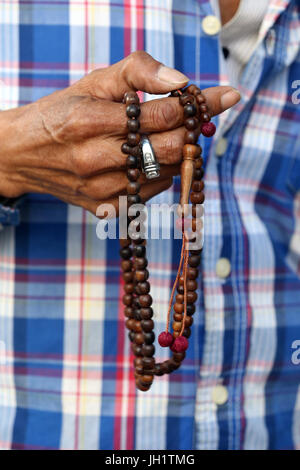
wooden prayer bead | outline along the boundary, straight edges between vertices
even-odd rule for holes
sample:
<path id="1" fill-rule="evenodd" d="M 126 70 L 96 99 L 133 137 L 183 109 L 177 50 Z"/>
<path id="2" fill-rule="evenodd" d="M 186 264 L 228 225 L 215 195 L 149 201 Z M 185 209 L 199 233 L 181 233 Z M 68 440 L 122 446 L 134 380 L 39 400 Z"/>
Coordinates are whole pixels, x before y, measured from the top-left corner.
<path id="1" fill-rule="evenodd" d="M 123 249 L 123 247 L 127 247 L 131 244 L 131 240 L 129 239 L 122 239 L 121 237 L 120 241 L 120 245 Z"/>
<path id="2" fill-rule="evenodd" d="M 156 376 L 160 376 L 164 375 L 164 372 L 162 367 L 160 363 L 156 363 L 158 364 L 155 364 L 154 373 Z"/>
<path id="3" fill-rule="evenodd" d="M 205 105 L 204 103 L 200 105 L 199 108 L 200 112 L 202 113 L 206 113 L 208 112 L 208 108 L 206 104 Z"/>
<path id="4" fill-rule="evenodd" d="M 193 104 L 189 104 L 189 103 L 184 106 L 184 116 L 187 117 L 194 117 L 196 115 L 197 111 L 197 109 L 195 105 Z"/>
<path id="5" fill-rule="evenodd" d="M 192 160 L 194 161 L 198 152 L 198 149 L 196 145 L 189 144 L 185 144 L 183 148 L 183 158 L 186 160 Z"/>
<path id="6" fill-rule="evenodd" d="M 203 165 L 203 158 L 200 156 L 196 159 L 195 164 L 195 168 L 198 169 L 202 169 Z M 203 173 L 204 175 L 204 170 Z"/>
<path id="7" fill-rule="evenodd" d="M 134 285 L 133 283 L 129 283 L 125 285 L 124 288 L 126 294 L 132 294 L 134 291 Z"/>
<path id="8" fill-rule="evenodd" d="M 122 267 L 123 272 L 131 271 L 132 269 L 132 261 L 128 259 L 129 260 L 122 260 L 121 265 L 121 269 Z"/>
<path id="9" fill-rule="evenodd" d="M 143 333 L 137 333 L 135 336 L 135 343 L 139 345 L 143 344 L 144 342 L 144 337 Z"/>
<path id="10" fill-rule="evenodd" d="M 196 292 L 192 292 L 188 291 L 187 294 L 187 303 L 190 304 L 194 304 L 192 303 L 196 302 L 197 298 L 197 294 Z"/>
<path id="11" fill-rule="evenodd" d="M 140 114 L 140 108 L 135 104 L 130 104 L 126 109 L 126 113 L 129 118 L 138 118 Z"/>
<path id="12" fill-rule="evenodd" d="M 141 333 L 142 331 L 142 329 L 140 321 L 136 320 L 135 319 L 134 331 L 137 333 Z"/>
<path id="13" fill-rule="evenodd" d="M 191 316 L 192 315 L 195 313 L 195 305 L 187 305 L 187 315 Z"/>
<path id="14" fill-rule="evenodd" d="M 147 320 L 152 318 L 153 316 L 153 310 L 150 306 L 150 308 L 141 308 L 140 311 L 141 316 L 143 320 Z"/>
<path id="15" fill-rule="evenodd" d="M 137 281 L 142 282 L 147 280 L 149 276 L 149 273 L 147 269 L 143 269 L 145 270 L 137 270 L 135 273 L 135 274 Z"/>
<path id="16" fill-rule="evenodd" d="M 210 120 L 211 119 L 209 114 L 207 113 L 202 113 L 200 116 L 200 121 L 203 122 L 209 122 Z"/>
<path id="17" fill-rule="evenodd" d="M 191 335 L 191 331 L 189 327 L 185 328 L 182 334 L 182 336 L 185 336 L 183 337 L 189 338 Z"/>
<path id="18" fill-rule="evenodd" d="M 174 313 L 173 318 L 175 322 L 181 322 L 183 318 L 183 315 L 179 313 Z"/>
<path id="19" fill-rule="evenodd" d="M 140 184 L 137 182 L 130 182 L 127 186 L 127 193 L 130 195 L 134 195 L 139 193 L 140 189 Z"/>
<path id="20" fill-rule="evenodd" d="M 184 137 L 184 143 L 187 144 L 195 144 L 197 140 L 197 135 L 195 131 L 186 131 Z"/>
<path id="21" fill-rule="evenodd" d="M 155 353 L 155 346 L 153 344 L 149 345 L 144 344 L 142 347 L 142 352 L 143 356 L 150 357 L 152 357 Z"/>
<path id="22" fill-rule="evenodd" d="M 127 172 L 127 176 L 130 181 L 137 181 L 140 175 L 140 171 L 137 169 L 129 169 Z"/>
<path id="23" fill-rule="evenodd" d="M 200 180 L 202 179 L 204 174 L 203 169 L 199 169 L 195 168 L 194 173 L 194 180 Z"/>
<path id="24" fill-rule="evenodd" d="M 189 85 L 186 89 L 186 93 L 193 94 L 199 90 L 200 91 L 196 85 L 192 84 L 193 85 Z"/>
<path id="25" fill-rule="evenodd" d="M 140 294 L 148 294 L 150 291 L 150 283 L 147 281 L 143 282 L 139 282 L 137 285 L 138 289 Z M 147 261 L 147 260 L 142 258 L 138 258 L 138 260 L 142 260 Z M 145 266 L 141 266 L 142 268 Z"/>
<path id="26" fill-rule="evenodd" d="M 153 343 L 155 339 L 155 335 L 153 331 L 148 333 L 144 332 L 144 340 L 145 344 L 151 344 Z"/>
<path id="27" fill-rule="evenodd" d="M 205 198 L 205 197 L 203 192 L 195 193 L 197 192 L 192 192 L 190 198 L 192 203 L 195 204 L 202 204 L 204 202 Z"/>
<path id="28" fill-rule="evenodd" d="M 140 379 L 136 379 L 136 387 L 141 391 L 145 392 L 149 390 L 150 386 L 151 385 L 144 385 L 141 381 Z"/>
<path id="29" fill-rule="evenodd" d="M 123 259 L 124 260 L 128 260 L 130 259 L 132 255 L 132 251 L 131 248 L 127 247 L 125 247 L 120 250 L 120 255 Z"/>
<path id="30" fill-rule="evenodd" d="M 151 375 L 143 375 L 141 379 L 140 379 L 142 384 L 148 386 L 146 385 L 152 384 L 153 380 L 153 376 Z"/>
<path id="31" fill-rule="evenodd" d="M 125 316 L 129 318 L 134 318 L 133 308 L 129 306 L 126 306 L 124 310 Z"/>
<path id="32" fill-rule="evenodd" d="M 192 230 L 193 232 L 197 232 L 201 231 L 201 230 L 203 227 L 203 223 L 201 219 L 197 220 L 198 219 L 193 219 L 192 222 Z"/>
<path id="33" fill-rule="evenodd" d="M 189 291 L 193 291 L 197 290 L 197 282 L 194 280 L 187 280 L 187 290 Z"/>
<path id="34" fill-rule="evenodd" d="M 148 260 L 146 258 L 142 257 L 138 258 L 135 258 L 134 262 L 134 266 L 137 270 L 144 269 L 146 268 L 148 264 Z"/>
<path id="35" fill-rule="evenodd" d="M 128 133 L 127 140 L 128 145 L 131 147 L 137 146 L 140 142 L 140 135 L 136 133 Z"/>
<path id="36" fill-rule="evenodd" d="M 134 169 L 138 167 L 139 162 L 137 157 L 133 155 L 128 155 L 126 160 L 126 164 L 127 168 L 132 169 Z M 129 188 L 132 186 L 132 183 L 131 183 L 126 187 Z"/>
<path id="37" fill-rule="evenodd" d="M 185 327 L 189 327 L 192 326 L 193 322 L 193 317 L 191 316 L 187 316 L 185 319 Z"/>
<path id="38" fill-rule="evenodd" d="M 187 118 L 184 122 L 184 126 L 185 124 L 186 129 L 191 130 L 196 130 L 199 125 L 199 120 L 195 117 L 189 117 L 191 118 Z"/>
<path id="39" fill-rule="evenodd" d="M 143 330 L 143 331 L 147 332 L 147 333 L 152 331 L 154 327 L 154 323 L 152 319 L 150 319 L 144 320 L 144 318 L 141 322 L 141 326 Z"/>
<path id="40" fill-rule="evenodd" d="M 139 296 L 139 299 L 141 307 L 150 307 L 152 303 L 152 299 L 151 295 L 148 294 L 144 294 Z"/>
<path id="41" fill-rule="evenodd" d="M 197 279 L 198 275 L 198 269 L 192 267 L 188 267 L 187 272 L 187 277 L 189 280 L 193 280 Z"/>
<path id="42" fill-rule="evenodd" d="M 139 128 L 140 128 L 140 124 L 139 120 L 135 119 L 128 119 L 127 124 L 128 131 L 131 132 L 135 133 L 138 132 Z"/>
<path id="43" fill-rule="evenodd" d="M 136 92 L 132 91 L 129 91 L 124 94 L 124 100 L 123 98 L 124 103 L 128 106 L 132 104 L 134 104 L 138 105 L 139 103 L 139 98 Z"/>
<path id="44" fill-rule="evenodd" d="M 122 276 L 124 281 L 126 282 L 130 282 L 132 281 L 134 277 L 134 273 L 132 272 L 124 272 Z"/>
<path id="45" fill-rule="evenodd" d="M 130 318 L 126 320 L 125 324 L 127 329 L 132 330 L 134 329 L 135 324 L 135 320 L 131 318 Z"/>
<path id="46" fill-rule="evenodd" d="M 184 306 L 183 303 L 179 303 L 177 301 L 174 305 L 174 311 L 179 314 L 182 314 L 184 310 Z"/>
<path id="47" fill-rule="evenodd" d="M 198 94 L 196 97 L 196 102 L 200 105 L 205 102 L 205 99 L 203 95 L 202 94 Z"/>
<path id="48" fill-rule="evenodd" d="M 183 294 L 177 294 L 175 298 L 177 304 L 178 303 L 180 304 L 184 302 L 184 298 Z"/>
<path id="49" fill-rule="evenodd" d="M 199 266 L 200 260 L 200 256 L 198 255 L 191 255 L 193 256 L 189 256 L 188 261 L 189 266 L 193 268 L 197 268 Z"/>
<path id="50" fill-rule="evenodd" d="M 192 184 L 192 191 L 196 192 L 200 192 L 203 191 L 204 187 L 204 183 L 202 179 L 201 181 L 194 181 Z"/>
<path id="51" fill-rule="evenodd" d="M 182 322 L 178 322 L 174 321 L 172 324 L 172 327 L 174 331 L 180 331 L 182 326 L 181 323 Z"/>
<path id="52" fill-rule="evenodd" d="M 181 105 L 182 106 L 184 107 L 189 104 L 193 105 L 195 102 L 195 98 L 190 94 L 188 95 L 184 94 L 180 96 L 179 101 Z"/>
<path id="53" fill-rule="evenodd" d="M 132 195 L 131 194 L 127 195 L 127 201 L 128 205 L 139 204 L 141 203 L 141 199 L 140 195 L 136 194 Z"/>
<path id="54" fill-rule="evenodd" d="M 173 353 L 173 357 L 172 355 L 173 360 L 177 363 L 181 363 L 184 359 L 186 355 L 186 353 L 184 352 L 180 353 Z"/>
<path id="55" fill-rule="evenodd" d="M 203 216 L 204 212 L 203 206 L 197 205 L 193 205 L 192 208 L 192 214 L 193 218 L 199 218 Z"/>
<path id="56" fill-rule="evenodd" d="M 130 306 L 132 302 L 132 295 L 128 294 L 125 294 L 123 297 L 123 304 L 127 306 Z"/>
<path id="57" fill-rule="evenodd" d="M 152 369 L 153 369 L 155 365 L 155 361 L 154 358 L 150 357 L 143 357 L 142 362 L 143 360 L 142 364 L 143 362 L 143 368 L 147 370 Z"/>

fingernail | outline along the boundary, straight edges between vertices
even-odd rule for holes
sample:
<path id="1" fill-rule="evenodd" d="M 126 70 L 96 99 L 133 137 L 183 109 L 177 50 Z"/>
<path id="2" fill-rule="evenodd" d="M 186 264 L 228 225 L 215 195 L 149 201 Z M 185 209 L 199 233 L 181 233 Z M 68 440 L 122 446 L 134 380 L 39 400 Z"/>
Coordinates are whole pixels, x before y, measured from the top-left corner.
<path id="1" fill-rule="evenodd" d="M 171 68 L 162 65 L 159 69 L 157 74 L 157 78 L 162 81 L 167 82 L 171 84 L 177 85 L 181 85 L 186 84 L 189 80 L 190 79 L 180 72 Z"/>
<path id="2" fill-rule="evenodd" d="M 241 99 L 241 95 L 239 91 L 237 89 L 233 88 L 232 89 L 228 91 L 223 95 L 221 97 L 221 104 L 223 111 L 224 111 L 233 106 Z"/>

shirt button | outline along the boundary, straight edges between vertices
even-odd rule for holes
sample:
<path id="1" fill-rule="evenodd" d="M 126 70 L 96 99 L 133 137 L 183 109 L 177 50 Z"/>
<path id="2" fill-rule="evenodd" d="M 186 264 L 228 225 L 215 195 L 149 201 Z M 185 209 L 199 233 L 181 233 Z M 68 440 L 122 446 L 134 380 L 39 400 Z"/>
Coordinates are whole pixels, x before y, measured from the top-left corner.
<path id="1" fill-rule="evenodd" d="M 219 19 L 216 16 L 212 15 L 207 15 L 202 21 L 202 27 L 204 32 L 208 35 L 215 35 L 220 32 L 221 28 L 221 23 Z"/>
<path id="2" fill-rule="evenodd" d="M 224 279 L 228 277 L 231 271 L 231 265 L 228 259 L 224 258 L 220 258 L 217 263 L 216 266 L 216 272 L 217 276 Z"/>
<path id="3" fill-rule="evenodd" d="M 224 405 L 228 400 L 228 390 L 225 386 L 221 385 L 218 385 L 214 387 L 212 391 L 212 399 L 215 404 L 219 406 Z"/>
<path id="4" fill-rule="evenodd" d="M 217 143 L 216 148 L 216 156 L 221 157 L 225 154 L 227 149 L 228 143 L 227 139 L 223 137 L 221 137 Z"/>

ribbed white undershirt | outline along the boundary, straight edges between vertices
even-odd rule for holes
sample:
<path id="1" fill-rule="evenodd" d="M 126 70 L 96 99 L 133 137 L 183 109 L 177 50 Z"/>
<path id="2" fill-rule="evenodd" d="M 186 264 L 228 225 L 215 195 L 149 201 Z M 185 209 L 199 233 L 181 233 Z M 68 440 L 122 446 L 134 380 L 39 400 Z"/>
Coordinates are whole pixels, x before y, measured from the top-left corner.
<path id="1" fill-rule="evenodd" d="M 256 47 L 258 40 L 260 28 L 267 10 L 269 4 L 269 0 L 240 0 L 240 4 L 238 10 L 232 19 L 222 27 L 220 35 L 221 45 L 229 50 L 229 55 L 227 59 L 228 72 L 231 85 L 237 87 L 239 82 L 240 75 L 244 67 L 249 60 Z M 219 4 L 218 0 L 212 0 L 213 7 L 216 13 L 220 16 L 219 9 Z"/>

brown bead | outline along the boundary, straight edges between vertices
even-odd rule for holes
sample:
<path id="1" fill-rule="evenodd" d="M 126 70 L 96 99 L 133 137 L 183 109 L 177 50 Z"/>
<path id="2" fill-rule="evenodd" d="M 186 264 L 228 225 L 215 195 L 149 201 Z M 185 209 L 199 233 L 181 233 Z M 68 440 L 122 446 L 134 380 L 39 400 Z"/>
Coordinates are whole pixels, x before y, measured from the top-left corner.
<path id="1" fill-rule="evenodd" d="M 197 169 L 201 169 L 203 166 L 203 158 L 199 156 L 196 160 L 195 163 L 195 168 Z"/>
<path id="2" fill-rule="evenodd" d="M 184 285 L 184 277 L 182 274 L 179 278 L 179 285 L 182 286 Z"/>
<path id="3" fill-rule="evenodd" d="M 152 369 L 154 368 L 155 364 L 155 359 L 151 357 L 144 357 L 143 360 L 143 368 L 147 370 Z"/>
<path id="4" fill-rule="evenodd" d="M 187 303 L 190 304 L 195 303 L 197 299 L 197 297 L 198 297 L 196 292 L 195 291 L 193 292 L 189 292 L 188 290 L 187 295 Z"/>
<path id="5" fill-rule="evenodd" d="M 174 305 L 174 311 L 179 314 L 182 314 L 184 310 L 184 306 L 183 303 L 179 303 L 177 301 Z"/>
<path id="6" fill-rule="evenodd" d="M 182 334 L 182 336 L 186 336 L 184 337 L 189 338 L 191 335 L 191 331 L 189 327 L 185 328 Z"/>
<path id="7" fill-rule="evenodd" d="M 201 181 L 193 181 L 192 186 L 192 191 L 196 192 L 200 192 L 203 191 L 204 187 L 204 182 L 203 180 Z"/>
<path id="8" fill-rule="evenodd" d="M 127 318 L 134 318 L 134 312 L 132 307 L 128 307 L 128 306 L 124 309 L 124 313 Z"/>
<path id="9" fill-rule="evenodd" d="M 186 355 L 186 353 L 184 352 L 180 353 L 173 353 L 173 357 L 172 357 L 175 362 L 180 363 L 183 361 Z"/>
<path id="10" fill-rule="evenodd" d="M 136 357 L 133 362 L 134 363 L 134 367 L 141 366 L 142 366 L 142 358 L 140 357 Z"/>
<path id="11" fill-rule="evenodd" d="M 153 380 L 153 375 L 143 375 L 140 380 L 141 380 L 141 381 L 143 385 L 147 385 L 152 384 Z"/>
<path id="12" fill-rule="evenodd" d="M 146 268 L 148 264 L 148 262 L 146 258 L 135 258 L 134 263 L 135 268 L 138 270 L 142 270 Z"/>
<path id="13" fill-rule="evenodd" d="M 172 360 L 174 359 L 171 359 L 167 361 L 168 363 L 168 369 L 169 373 L 170 373 L 179 368 L 180 366 L 180 364 L 175 362 L 175 361 Z"/>
<path id="14" fill-rule="evenodd" d="M 127 272 L 132 270 L 132 261 L 130 260 L 122 260 L 121 265 L 122 270 L 123 272 Z"/>
<path id="15" fill-rule="evenodd" d="M 186 93 L 194 95 L 194 93 L 198 90 L 200 89 L 195 85 L 193 84 L 191 85 L 189 85 L 186 89 L 185 91 Z"/>
<path id="16" fill-rule="evenodd" d="M 173 335 L 174 339 L 175 339 L 180 336 L 180 331 L 173 331 Z"/>
<path id="17" fill-rule="evenodd" d="M 144 337 L 143 333 L 137 333 L 135 336 L 135 343 L 139 345 L 143 344 L 144 342 Z"/>
<path id="18" fill-rule="evenodd" d="M 147 320 L 152 318 L 153 316 L 153 310 L 150 306 L 150 308 L 141 308 L 140 310 L 140 314 L 143 320 Z"/>
<path id="19" fill-rule="evenodd" d="M 142 348 L 141 346 L 134 343 L 131 346 L 132 351 L 135 356 L 138 357 L 142 358 L 143 356 L 142 352 Z M 141 366 L 141 372 L 143 371 L 142 364 Z"/>
<path id="20" fill-rule="evenodd" d="M 134 273 L 131 271 L 132 272 L 127 272 L 123 273 L 122 277 L 123 277 L 124 280 L 127 284 L 127 282 L 131 282 L 132 281 L 134 277 Z"/>
<path id="21" fill-rule="evenodd" d="M 184 137 L 184 143 L 187 144 L 195 144 L 197 140 L 197 135 L 195 131 L 186 131 Z"/>
<path id="22" fill-rule="evenodd" d="M 205 97 L 201 94 L 203 93 L 199 94 L 198 94 L 196 98 L 197 105 L 198 104 L 200 105 L 205 102 Z"/>
<path id="23" fill-rule="evenodd" d="M 184 296 L 181 294 L 177 294 L 175 298 L 176 302 L 177 303 L 182 304 L 184 301 Z"/>
<path id="24" fill-rule="evenodd" d="M 134 284 L 132 283 L 127 283 L 129 284 L 125 284 L 124 289 L 125 293 L 128 294 L 132 294 L 134 291 Z"/>
<path id="25" fill-rule="evenodd" d="M 141 391 L 145 392 L 149 390 L 150 386 L 151 385 L 144 385 L 141 381 L 140 379 L 136 379 L 136 387 Z"/>
<path id="26" fill-rule="evenodd" d="M 179 101 L 181 105 L 182 106 L 186 106 L 188 104 L 194 104 L 195 102 L 195 97 L 190 94 L 184 94 L 180 96 Z"/>
<path id="27" fill-rule="evenodd" d="M 193 268 L 197 268 L 199 266 L 200 262 L 200 256 L 198 255 L 191 255 L 190 257 L 189 255 L 188 262 L 189 266 Z"/>
<path id="28" fill-rule="evenodd" d="M 202 113 L 200 116 L 200 121 L 203 122 L 209 122 L 211 119 L 210 115 L 207 113 Z"/>
<path id="29" fill-rule="evenodd" d="M 123 297 L 123 304 L 129 306 L 132 304 L 133 297 L 131 297 L 133 296 L 129 294 L 125 294 Z"/>
<path id="30" fill-rule="evenodd" d="M 134 133 L 138 132 L 138 131 L 140 127 L 140 123 L 138 119 L 134 119 L 134 118 L 132 119 L 128 119 L 127 124 L 127 128 L 129 132 L 133 132 Z"/>
<path id="31" fill-rule="evenodd" d="M 195 160 L 198 150 L 196 145 L 186 144 L 185 144 L 183 148 L 183 158 L 186 160 Z"/>
<path id="32" fill-rule="evenodd" d="M 172 327 L 174 331 L 180 331 L 182 327 L 182 324 L 180 322 L 176 322 L 176 321 L 172 323 Z"/>
<path id="33" fill-rule="evenodd" d="M 147 280 L 149 276 L 149 273 L 147 269 L 143 269 L 145 270 L 137 270 L 135 273 L 136 280 L 139 282 L 142 282 Z"/>
<path id="34" fill-rule="evenodd" d="M 190 198 L 191 202 L 194 204 L 202 204 L 204 202 L 205 198 L 204 194 L 203 192 L 195 193 L 197 192 L 192 192 Z"/>
<path id="35" fill-rule="evenodd" d="M 169 360 L 165 361 L 160 364 L 161 368 L 161 369 L 163 372 L 163 374 L 168 374 L 170 372 L 169 367 L 169 361 L 167 361 Z"/>
<path id="36" fill-rule="evenodd" d="M 150 291 L 150 283 L 147 281 L 143 282 L 140 282 L 137 284 L 138 290 L 140 294 L 148 294 Z M 141 257 L 139 260 L 143 260 Z"/>
<path id="37" fill-rule="evenodd" d="M 198 269 L 192 267 L 188 267 L 187 272 L 187 277 L 189 280 L 193 280 L 197 279 L 199 271 L 198 270 Z"/>
<path id="38" fill-rule="evenodd" d="M 120 245 L 123 249 L 123 247 L 127 247 L 131 244 L 131 240 L 128 238 L 129 239 L 125 239 L 121 238 L 120 241 Z"/>
<path id="39" fill-rule="evenodd" d="M 148 345 L 144 344 L 142 347 L 142 350 L 143 356 L 150 357 L 152 357 L 154 355 L 155 351 L 155 346 L 153 345 Z"/>
<path id="40" fill-rule="evenodd" d="M 157 376 L 162 376 L 164 373 L 163 368 L 161 364 L 162 363 L 157 363 L 156 365 L 155 363 L 154 374 Z"/>
<path id="41" fill-rule="evenodd" d="M 137 182 L 129 182 L 127 186 L 127 194 L 132 195 L 138 194 L 140 190 L 141 184 Z"/>
<path id="42" fill-rule="evenodd" d="M 185 327 L 188 327 L 192 326 L 193 322 L 193 317 L 191 316 L 187 316 L 184 323 L 185 323 Z"/>
<path id="43" fill-rule="evenodd" d="M 130 181 L 137 181 L 140 175 L 140 171 L 137 169 L 128 169 L 127 172 L 127 176 Z"/>
<path id="44" fill-rule="evenodd" d="M 184 122 L 184 124 L 187 130 L 196 130 L 199 125 L 199 120 L 195 117 L 189 117 L 191 118 L 187 118 Z"/>
<path id="45" fill-rule="evenodd" d="M 196 309 L 195 306 L 196 305 L 189 304 L 191 305 L 187 305 L 187 315 L 191 316 L 192 315 L 194 314 Z"/>
<path id="46" fill-rule="evenodd" d="M 178 313 L 174 313 L 173 318 L 175 322 L 182 322 L 183 316 L 182 314 Z"/>
<path id="47" fill-rule="evenodd" d="M 139 300 L 141 307 L 150 307 L 152 303 L 152 299 L 151 295 L 148 294 L 144 294 L 139 296 Z"/>
<path id="48" fill-rule="evenodd" d="M 184 294 L 184 287 L 182 285 L 178 285 L 177 288 L 177 292 L 182 295 Z"/>
<path id="49" fill-rule="evenodd" d="M 206 113 L 208 112 L 208 108 L 206 104 L 205 105 L 204 103 L 199 106 L 199 111 L 202 113 Z"/>
<path id="50" fill-rule="evenodd" d="M 187 283 L 187 290 L 189 291 L 193 291 L 197 290 L 197 282 L 194 280 L 188 280 Z"/>
<path id="51" fill-rule="evenodd" d="M 154 323 L 152 319 L 147 319 L 146 321 L 144 318 L 141 322 L 141 326 L 143 330 L 143 331 L 147 332 L 151 332 L 154 328 Z"/>
<path id="52" fill-rule="evenodd" d="M 128 133 L 127 138 L 127 142 L 129 146 L 133 147 L 137 146 L 140 142 L 140 134 L 136 133 Z"/>
<path id="53" fill-rule="evenodd" d="M 124 96 L 123 100 L 126 105 L 128 106 L 131 104 L 139 104 L 140 101 L 138 96 L 136 92 L 134 91 L 129 91 L 125 93 Z"/>
<path id="54" fill-rule="evenodd" d="M 132 330 L 134 330 L 135 324 L 135 320 L 131 318 L 130 318 L 126 320 L 125 324 L 127 329 Z"/>
<path id="55" fill-rule="evenodd" d="M 134 332 L 135 331 L 137 333 L 141 333 L 142 331 L 142 329 L 141 322 L 137 320 L 135 320 Z"/>
<path id="56" fill-rule="evenodd" d="M 197 169 L 197 167 L 194 171 L 194 180 L 201 180 L 203 177 L 204 173 L 203 169 Z"/>

